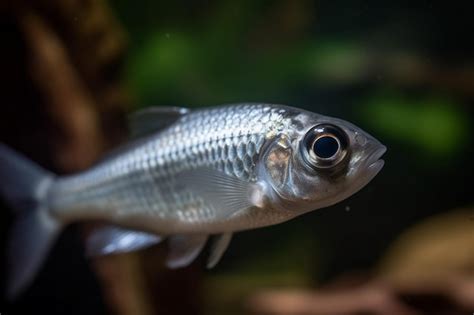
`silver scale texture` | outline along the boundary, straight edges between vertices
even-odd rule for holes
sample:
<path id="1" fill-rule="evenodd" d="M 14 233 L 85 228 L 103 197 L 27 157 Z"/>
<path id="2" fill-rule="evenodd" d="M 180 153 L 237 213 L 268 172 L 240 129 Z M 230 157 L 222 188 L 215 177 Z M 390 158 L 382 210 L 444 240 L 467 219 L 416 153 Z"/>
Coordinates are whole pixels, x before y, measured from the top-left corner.
<path id="1" fill-rule="evenodd" d="M 248 182 L 257 181 L 256 165 L 265 142 L 286 128 L 290 122 L 287 108 L 282 106 L 250 104 L 239 105 L 194 111 L 181 117 L 177 122 L 161 132 L 141 140 L 100 163 L 89 171 L 71 177 L 59 178 L 51 192 L 52 210 L 54 214 L 64 219 L 97 218 L 127 225 L 127 219 L 131 224 L 142 225 L 147 221 L 152 229 L 165 230 L 172 225 L 187 225 L 192 226 L 208 224 L 214 220 L 221 209 L 215 209 L 202 198 L 188 189 L 180 179 L 180 174 L 203 166 L 212 167 Z"/>

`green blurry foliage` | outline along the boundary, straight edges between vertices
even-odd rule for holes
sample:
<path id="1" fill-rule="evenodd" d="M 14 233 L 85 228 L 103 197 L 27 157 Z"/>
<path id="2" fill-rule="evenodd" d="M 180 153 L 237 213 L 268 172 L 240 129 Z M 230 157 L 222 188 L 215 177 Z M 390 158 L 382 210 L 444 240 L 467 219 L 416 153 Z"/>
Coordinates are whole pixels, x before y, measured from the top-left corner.
<path id="1" fill-rule="evenodd" d="M 367 125 L 372 127 L 377 133 L 389 138 L 408 145 L 415 149 L 420 153 L 438 158 L 450 158 L 466 149 L 469 140 L 470 130 L 469 120 L 458 104 L 444 98 L 429 97 L 422 99 L 405 98 L 396 94 L 382 93 L 372 97 L 364 104 L 360 106 L 362 119 Z"/>
<path id="2" fill-rule="evenodd" d="M 197 40 L 195 35 L 174 33 L 157 33 L 131 58 L 128 70 L 128 78 L 135 93 L 139 98 L 140 103 L 145 103 L 153 102 L 157 99 L 173 99 L 187 103 L 204 104 L 239 98 L 259 98 L 275 97 L 281 93 L 282 89 L 288 88 L 287 84 L 294 85 L 297 80 L 301 78 L 301 59 L 298 52 L 286 51 L 277 53 L 257 55 L 251 55 L 236 49 L 222 50 L 219 44 L 213 45 L 212 40 L 208 38 Z M 210 44 L 202 43 L 210 40 Z"/>
<path id="3" fill-rule="evenodd" d="M 239 51 L 238 47 L 228 47 L 226 51 L 219 42 L 215 42 L 205 34 L 195 35 L 176 32 L 165 33 L 157 32 L 131 57 L 128 69 L 128 78 L 135 93 L 139 98 L 140 103 L 146 104 L 153 103 L 160 99 L 167 99 L 186 103 L 205 104 L 237 99 L 275 99 L 291 93 L 298 86 L 311 85 L 322 81 L 337 82 L 355 81 L 364 70 L 365 56 L 358 47 L 344 42 L 330 41 L 322 41 L 316 45 L 304 41 L 277 51 L 270 50 L 254 54 L 246 51 Z"/>
<path id="4" fill-rule="evenodd" d="M 360 79 L 362 74 L 366 71 L 369 61 L 367 60 L 368 56 L 363 47 L 355 43 L 346 40 L 328 39 L 326 40 L 320 40 L 317 45 L 314 44 L 306 49 L 302 58 L 308 71 L 308 75 L 320 80 L 324 80 L 332 82 L 352 82 Z"/>
<path id="5" fill-rule="evenodd" d="M 122 17 L 132 38 L 126 76 L 132 91 L 140 105 L 161 104 L 182 105 L 207 104 L 247 100 L 274 100 L 291 93 L 292 88 L 305 81 L 313 69 L 309 68 L 307 58 L 313 58 L 312 54 L 308 54 L 308 46 L 312 43 L 306 35 L 308 21 L 312 19 L 311 1 L 301 0 L 297 1 L 277 1 L 275 5 L 269 6 L 263 1 L 226 1 L 214 2 L 197 11 L 198 17 L 194 16 L 183 8 L 179 9 L 172 4 L 162 5 L 147 3 L 147 9 L 140 9 L 146 13 L 140 18 L 136 16 L 135 8 L 119 0 L 117 6 L 119 14 L 128 13 Z M 153 18 L 147 17 L 151 10 L 157 12 L 158 16 Z M 190 14 L 184 22 L 178 19 Z M 170 15 L 165 17 L 163 10 Z M 171 18 L 176 14 L 178 18 Z"/>

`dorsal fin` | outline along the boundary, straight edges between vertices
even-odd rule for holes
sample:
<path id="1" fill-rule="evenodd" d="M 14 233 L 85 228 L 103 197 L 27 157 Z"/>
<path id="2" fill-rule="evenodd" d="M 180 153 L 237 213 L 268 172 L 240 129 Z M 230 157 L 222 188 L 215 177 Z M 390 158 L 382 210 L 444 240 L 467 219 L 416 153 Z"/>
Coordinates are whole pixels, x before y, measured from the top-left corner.
<path id="1" fill-rule="evenodd" d="M 131 115 L 129 119 L 129 127 L 132 138 L 136 138 L 149 135 L 164 129 L 176 122 L 182 116 L 190 112 L 189 109 L 181 107 L 150 107 L 136 112 Z"/>

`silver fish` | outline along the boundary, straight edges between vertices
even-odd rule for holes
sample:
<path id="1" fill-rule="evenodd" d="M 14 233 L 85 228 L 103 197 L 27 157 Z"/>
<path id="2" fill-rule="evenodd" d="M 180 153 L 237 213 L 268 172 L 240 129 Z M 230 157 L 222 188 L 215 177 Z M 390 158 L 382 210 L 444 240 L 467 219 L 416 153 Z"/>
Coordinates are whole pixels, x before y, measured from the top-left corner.
<path id="1" fill-rule="evenodd" d="M 345 121 L 282 105 L 260 104 L 236 104 L 207 109 L 189 110 L 184 108 L 168 107 L 146 109 L 132 116 L 131 130 L 135 140 L 107 157 L 89 170 L 72 176 L 56 177 L 4 146 L 0 146 L 0 163 L 1 193 L 14 207 L 27 208 L 13 228 L 10 258 L 11 263 L 9 292 L 12 297 L 22 290 L 31 281 L 60 230 L 69 223 L 85 220 L 100 220 L 110 225 L 91 233 L 86 245 L 88 254 L 93 256 L 133 251 L 150 246 L 168 237 L 171 249 L 166 264 L 172 268 L 182 267 L 191 263 L 201 251 L 210 235 L 216 235 L 207 266 L 212 267 L 218 262 L 228 245 L 233 232 L 276 224 L 316 209 L 332 205 L 350 196 L 366 185 L 383 167 L 384 162 L 380 159 L 386 149 L 381 143 L 357 127 Z"/>

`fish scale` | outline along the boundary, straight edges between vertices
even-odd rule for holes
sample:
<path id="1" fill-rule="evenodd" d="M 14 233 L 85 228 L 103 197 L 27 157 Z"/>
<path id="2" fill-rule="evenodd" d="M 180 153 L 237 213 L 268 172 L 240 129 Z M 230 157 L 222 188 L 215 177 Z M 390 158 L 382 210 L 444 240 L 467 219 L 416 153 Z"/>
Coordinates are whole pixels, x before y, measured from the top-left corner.
<path id="1" fill-rule="evenodd" d="M 284 127 L 286 108 L 257 105 L 252 104 L 197 111 L 184 116 L 168 128 L 136 145 L 132 145 L 128 151 L 118 156 L 112 157 L 99 164 L 88 172 L 58 180 L 56 184 L 57 189 L 52 189 L 52 211 L 61 218 L 72 220 L 78 217 L 90 216 L 117 221 L 127 220 L 132 217 L 152 220 L 158 216 L 162 225 L 168 219 L 170 223 L 178 220 L 185 223 L 205 224 L 213 220 L 221 209 L 215 209 L 200 197 L 188 191 L 183 183 L 179 182 L 179 174 L 203 166 L 211 167 L 248 182 L 254 182 L 257 177 L 255 166 L 266 138 L 276 133 Z"/>

